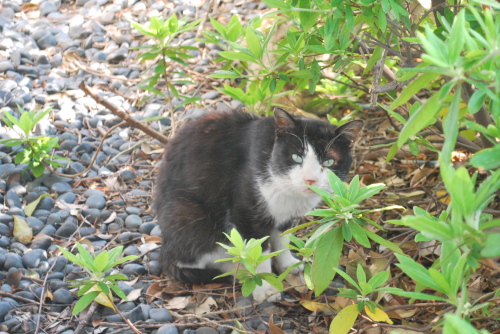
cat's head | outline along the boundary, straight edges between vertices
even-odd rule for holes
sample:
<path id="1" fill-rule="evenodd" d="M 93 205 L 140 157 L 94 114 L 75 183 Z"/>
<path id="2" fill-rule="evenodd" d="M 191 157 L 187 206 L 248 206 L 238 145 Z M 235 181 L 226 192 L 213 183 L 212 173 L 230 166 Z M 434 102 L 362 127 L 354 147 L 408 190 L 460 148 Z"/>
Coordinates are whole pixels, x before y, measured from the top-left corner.
<path id="1" fill-rule="evenodd" d="M 311 185 L 328 190 L 328 168 L 340 178 L 345 180 L 352 162 L 351 149 L 363 125 L 363 121 L 357 120 L 349 122 L 339 127 L 320 120 L 296 117 L 281 109 L 275 108 L 275 143 L 273 149 L 271 161 L 271 173 L 273 177 L 289 190 L 305 196 L 314 195 L 307 185 Z"/>

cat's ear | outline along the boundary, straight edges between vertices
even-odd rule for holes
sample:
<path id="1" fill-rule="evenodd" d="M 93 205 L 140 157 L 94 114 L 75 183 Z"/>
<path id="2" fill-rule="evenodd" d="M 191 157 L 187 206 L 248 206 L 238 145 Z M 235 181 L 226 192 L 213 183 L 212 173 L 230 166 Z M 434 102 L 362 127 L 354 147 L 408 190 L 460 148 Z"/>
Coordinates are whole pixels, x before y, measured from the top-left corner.
<path id="1" fill-rule="evenodd" d="M 286 132 L 289 130 L 294 128 L 296 124 L 294 119 L 289 113 L 284 110 L 280 108 L 275 108 L 274 111 L 276 127 L 276 131 L 279 133 L 282 132 Z"/>
<path id="2" fill-rule="evenodd" d="M 360 132 L 364 124 L 365 123 L 361 120 L 355 120 L 347 123 L 339 127 L 335 130 L 335 134 L 343 136 L 349 140 L 352 146 L 356 140 L 356 139 Z"/>

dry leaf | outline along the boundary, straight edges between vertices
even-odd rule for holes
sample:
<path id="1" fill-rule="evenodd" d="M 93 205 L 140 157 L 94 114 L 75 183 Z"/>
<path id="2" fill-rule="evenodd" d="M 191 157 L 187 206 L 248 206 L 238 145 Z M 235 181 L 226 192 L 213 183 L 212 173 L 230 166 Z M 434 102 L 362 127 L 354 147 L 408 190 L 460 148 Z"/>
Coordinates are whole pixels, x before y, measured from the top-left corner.
<path id="1" fill-rule="evenodd" d="M 46 193 L 41 195 L 37 198 L 37 199 L 31 202 L 24 207 L 24 211 L 26 215 L 26 216 L 30 217 L 33 213 L 35 210 L 41 199 L 50 195 Z"/>
<path id="2" fill-rule="evenodd" d="M 410 181 L 410 187 L 412 188 L 425 182 L 425 181 L 430 174 L 434 172 L 434 168 L 429 168 L 425 167 L 423 168 L 419 168 L 414 171 L 409 175 L 413 175 L 412 179 Z"/>
<path id="3" fill-rule="evenodd" d="M 151 284 L 146 292 L 147 298 L 147 302 L 150 303 L 157 297 L 160 297 L 163 291 L 163 288 L 160 281 L 157 281 L 152 284 Z"/>
<path id="4" fill-rule="evenodd" d="M 20 242 L 24 244 L 26 244 L 30 243 L 33 237 L 33 233 L 32 229 L 27 223 L 24 218 L 23 218 L 19 216 L 13 215 L 14 221 L 14 227 L 13 234 L 16 239 Z"/>
<path id="5" fill-rule="evenodd" d="M 145 242 L 150 243 L 161 243 L 162 241 L 162 237 L 158 236 L 155 236 L 143 235 Z"/>
<path id="6" fill-rule="evenodd" d="M 272 314 L 270 318 L 268 323 L 269 329 L 271 334 L 285 334 L 285 333 L 281 328 L 274 324 L 273 320 L 273 316 Z"/>
<path id="7" fill-rule="evenodd" d="M 26 3 L 21 6 L 21 10 L 22 12 L 26 12 L 34 10 L 38 10 L 39 6 L 37 4 L 31 3 Z"/>
<path id="8" fill-rule="evenodd" d="M 366 305 L 365 304 L 364 310 L 368 317 L 377 322 L 387 322 L 385 323 L 393 324 L 388 315 L 383 310 L 379 308 L 375 308 L 375 312 L 371 312 L 370 308 Z"/>
<path id="9" fill-rule="evenodd" d="M 14 287 L 15 289 L 18 286 L 21 280 L 23 275 L 21 269 L 17 269 L 19 270 L 14 271 L 7 275 L 6 281 L 6 285 L 7 284 Z"/>
<path id="10" fill-rule="evenodd" d="M 141 256 L 145 254 L 158 248 L 161 246 L 155 243 L 145 243 L 147 244 L 143 244 L 139 246 L 138 245 L 138 250 L 141 252 Z"/>
<path id="11" fill-rule="evenodd" d="M 134 301 L 138 299 L 141 296 L 142 288 L 138 288 L 131 291 L 127 296 L 127 300 L 130 301 Z"/>
<path id="12" fill-rule="evenodd" d="M 107 224 L 113 222 L 115 219 L 117 215 L 115 211 L 113 211 L 109 217 L 103 222 L 103 224 Z"/>
<path id="13" fill-rule="evenodd" d="M 78 241 L 81 245 L 86 246 L 87 251 L 92 254 L 93 254 L 95 250 L 94 251 L 94 246 L 92 242 L 85 238 L 82 238 Z"/>
<path id="14" fill-rule="evenodd" d="M 53 295 L 48 288 L 47 290 L 46 288 L 44 295 L 44 300 L 48 300 L 47 299 L 51 301 L 53 300 Z"/>
<path id="15" fill-rule="evenodd" d="M 184 309 L 191 301 L 191 297 L 185 296 L 181 296 L 179 297 L 175 297 L 168 301 L 166 307 L 168 309 Z"/>
<path id="16" fill-rule="evenodd" d="M 100 304 L 113 309 L 114 310 L 116 310 L 113 302 L 113 298 L 111 292 L 107 295 L 103 292 L 100 289 L 97 285 L 96 285 L 89 289 L 87 293 L 94 291 L 99 291 L 100 293 L 95 299 L 94 301 Z"/>
<path id="17" fill-rule="evenodd" d="M 210 296 L 206 298 L 204 302 L 194 308 L 194 314 L 199 315 L 210 313 L 213 307 L 217 308 L 217 305 L 216 301 Z"/>
<path id="18" fill-rule="evenodd" d="M 36 271 L 32 269 L 27 269 L 24 275 L 25 276 L 30 277 L 35 279 L 39 279 L 40 277 L 39 273 Z"/>
<path id="19" fill-rule="evenodd" d="M 317 313 L 332 313 L 332 308 L 328 305 L 326 303 L 322 303 L 308 300 L 299 300 L 300 304 L 305 308 L 310 311 Z"/>

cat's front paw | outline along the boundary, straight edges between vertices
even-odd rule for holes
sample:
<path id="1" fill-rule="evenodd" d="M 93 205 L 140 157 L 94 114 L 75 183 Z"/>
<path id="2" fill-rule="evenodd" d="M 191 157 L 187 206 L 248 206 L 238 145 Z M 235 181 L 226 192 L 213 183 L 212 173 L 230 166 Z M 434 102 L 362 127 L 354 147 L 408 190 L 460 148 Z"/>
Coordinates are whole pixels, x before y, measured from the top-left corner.
<path id="1" fill-rule="evenodd" d="M 260 303 L 261 303 L 267 300 L 269 302 L 276 302 L 280 300 L 281 300 L 281 292 L 273 286 L 266 281 L 263 281 L 263 282 L 262 286 L 257 286 L 253 292 L 252 295 L 255 302 Z"/>
<path id="2" fill-rule="evenodd" d="M 292 255 L 290 251 L 285 251 L 276 258 L 276 262 L 275 264 L 277 269 L 279 273 L 282 273 L 290 267 L 296 264 L 301 262 L 302 261 Z M 297 267 L 291 270 L 291 274 L 297 275 L 304 270 L 304 265 L 302 264 Z"/>

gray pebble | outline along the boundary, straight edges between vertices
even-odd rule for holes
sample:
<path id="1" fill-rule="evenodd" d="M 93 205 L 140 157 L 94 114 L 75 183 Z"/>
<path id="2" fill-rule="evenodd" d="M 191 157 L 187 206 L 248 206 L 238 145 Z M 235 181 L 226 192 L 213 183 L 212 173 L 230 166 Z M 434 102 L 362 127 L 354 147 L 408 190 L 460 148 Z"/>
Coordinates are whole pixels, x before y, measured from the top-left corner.
<path id="1" fill-rule="evenodd" d="M 22 203 L 20 199 L 18 194 L 13 190 L 9 190 L 6 194 L 4 199 L 7 206 L 8 208 L 13 207 L 22 208 Z"/>
<path id="2" fill-rule="evenodd" d="M 163 308 L 154 308 L 149 311 L 149 318 L 150 318 L 157 322 L 172 322 L 173 318 L 171 314 L 169 313 L 167 309 Z"/>
<path id="3" fill-rule="evenodd" d="M 56 262 L 53 267 L 53 271 L 56 272 L 61 272 L 68 263 L 68 259 L 66 257 L 62 256 L 57 256 L 59 257 L 52 257 L 48 259 L 49 264 L 52 266 L 54 262 Z"/>
<path id="4" fill-rule="evenodd" d="M 158 225 L 156 226 L 151 230 L 150 235 L 151 236 L 157 236 L 162 237 L 161 230 L 159 226 Z"/>
<path id="5" fill-rule="evenodd" d="M 23 255 L 22 259 L 23 265 L 27 268 L 37 268 L 41 261 L 46 261 L 47 257 L 47 254 L 45 250 L 41 249 L 34 249 L 32 250 L 27 252 Z"/>
<path id="6" fill-rule="evenodd" d="M 5 259 L 4 266 L 3 266 L 5 270 L 8 270 L 12 268 L 23 268 L 23 264 L 22 257 L 19 255 L 15 253 L 8 253 L 6 254 L 5 255 Z"/>
<path id="7" fill-rule="evenodd" d="M 33 234 L 37 234 L 42 230 L 45 225 L 41 220 L 35 217 L 31 216 L 32 217 L 27 217 L 26 220 L 27 224 L 32 228 L 33 232 Z"/>
<path id="8" fill-rule="evenodd" d="M 138 229 L 143 222 L 141 218 L 137 215 L 129 215 L 125 220 L 125 226 L 130 229 L 134 230 Z"/>
<path id="9" fill-rule="evenodd" d="M 72 187 L 67 183 L 56 182 L 58 183 L 54 183 L 51 187 L 51 192 L 54 192 L 60 194 L 70 191 L 72 191 Z"/>
<path id="10" fill-rule="evenodd" d="M 152 260 L 154 261 L 149 261 L 147 264 L 148 270 L 150 275 L 156 276 L 160 276 L 162 272 L 162 268 L 159 262 L 160 261 Z"/>
<path id="11" fill-rule="evenodd" d="M 151 231 L 156 227 L 159 225 L 153 222 L 145 222 L 139 226 L 139 232 L 142 234 L 150 235 Z"/>
<path id="12" fill-rule="evenodd" d="M 53 303 L 60 304 L 72 304 L 74 299 L 72 295 L 68 290 L 64 289 L 61 288 L 53 292 Z"/>
<path id="13" fill-rule="evenodd" d="M 129 263 L 123 266 L 122 273 L 127 276 L 135 275 L 136 276 L 142 275 L 146 273 L 146 270 L 143 264 Z"/>
<path id="14" fill-rule="evenodd" d="M 201 97 L 203 99 L 211 100 L 216 99 L 219 97 L 220 97 L 220 92 L 216 91 L 209 91 L 209 92 L 202 94 Z"/>
<path id="15" fill-rule="evenodd" d="M 46 236 L 35 239 L 31 244 L 30 247 L 33 249 L 40 249 L 47 250 L 52 244 L 52 240 L 50 237 Z"/>
<path id="16" fill-rule="evenodd" d="M 164 325 L 158 329 L 157 334 L 178 334 L 178 329 L 173 325 Z"/>
<path id="17" fill-rule="evenodd" d="M 104 197 L 106 197 L 105 193 L 99 190 L 95 189 L 89 189 L 85 191 L 84 196 L 87 198 L 91 197 L 89 196 L 98 195 Z"/>
<path id="18" fill-rule="evenodd" d="M 0 321 L 4 321 L 6 319 L 4 319 L 8 312 L 9 312 L 15 308 L 15 305 L 11 305 L 10 303 L 5 301 L 1 301 L 0 304 Z"/>
<path id="19" fill-rule="evenodd" d="M 98 195 L 93 195 L 89 197 L 88 197 L 86 201 L 86 204 L 90 207 L 88 208 L 93 208 L 101 210 L 102 209 L 106 206 L 106 201 L 105 197 Z"/>
<path id="20" fill-rule="evenodd" d="M 57 7 L 54 3 L 48 1 L 44 1 L 39 5 L 40 15 L 42 16 L 46 16 L 51 13 L 57 11 L 58 8 Z"/>
<path id="21" fill-rule="evenodd" d="M 137 207 L 132 207 L 128 206 L 130 207 L 126 207 L 125 210 L 128 214 L 133 215 L 138 215 L 144 211 L 144 209 Z"/>
<path id="22" fill-rule="evenodd" d="M 46 196 L 41 199 L 37 206 L 37 210 L 51 210 L 54 206 L 54 201 L 50 196 Z"/>
<path id="23" fill-rule="evenodd" d="M 71 236 L 77 231 L 78 227 L 77 225 L 73 223 L 68 221 L 68 222 L 63 223 L 57 230 L 55 233 L 56 236 L 65 237 L 69 237 Z M 47 225 L 50 226 L 52 225 Z"/>
<path id="24" fill-rule="evenodd" d="M 56 229 L 53 225 L 45 225 L 44 228 L 36 235 L 44 235 L 51 236 L 55 234 L 57 230 Z"/>

